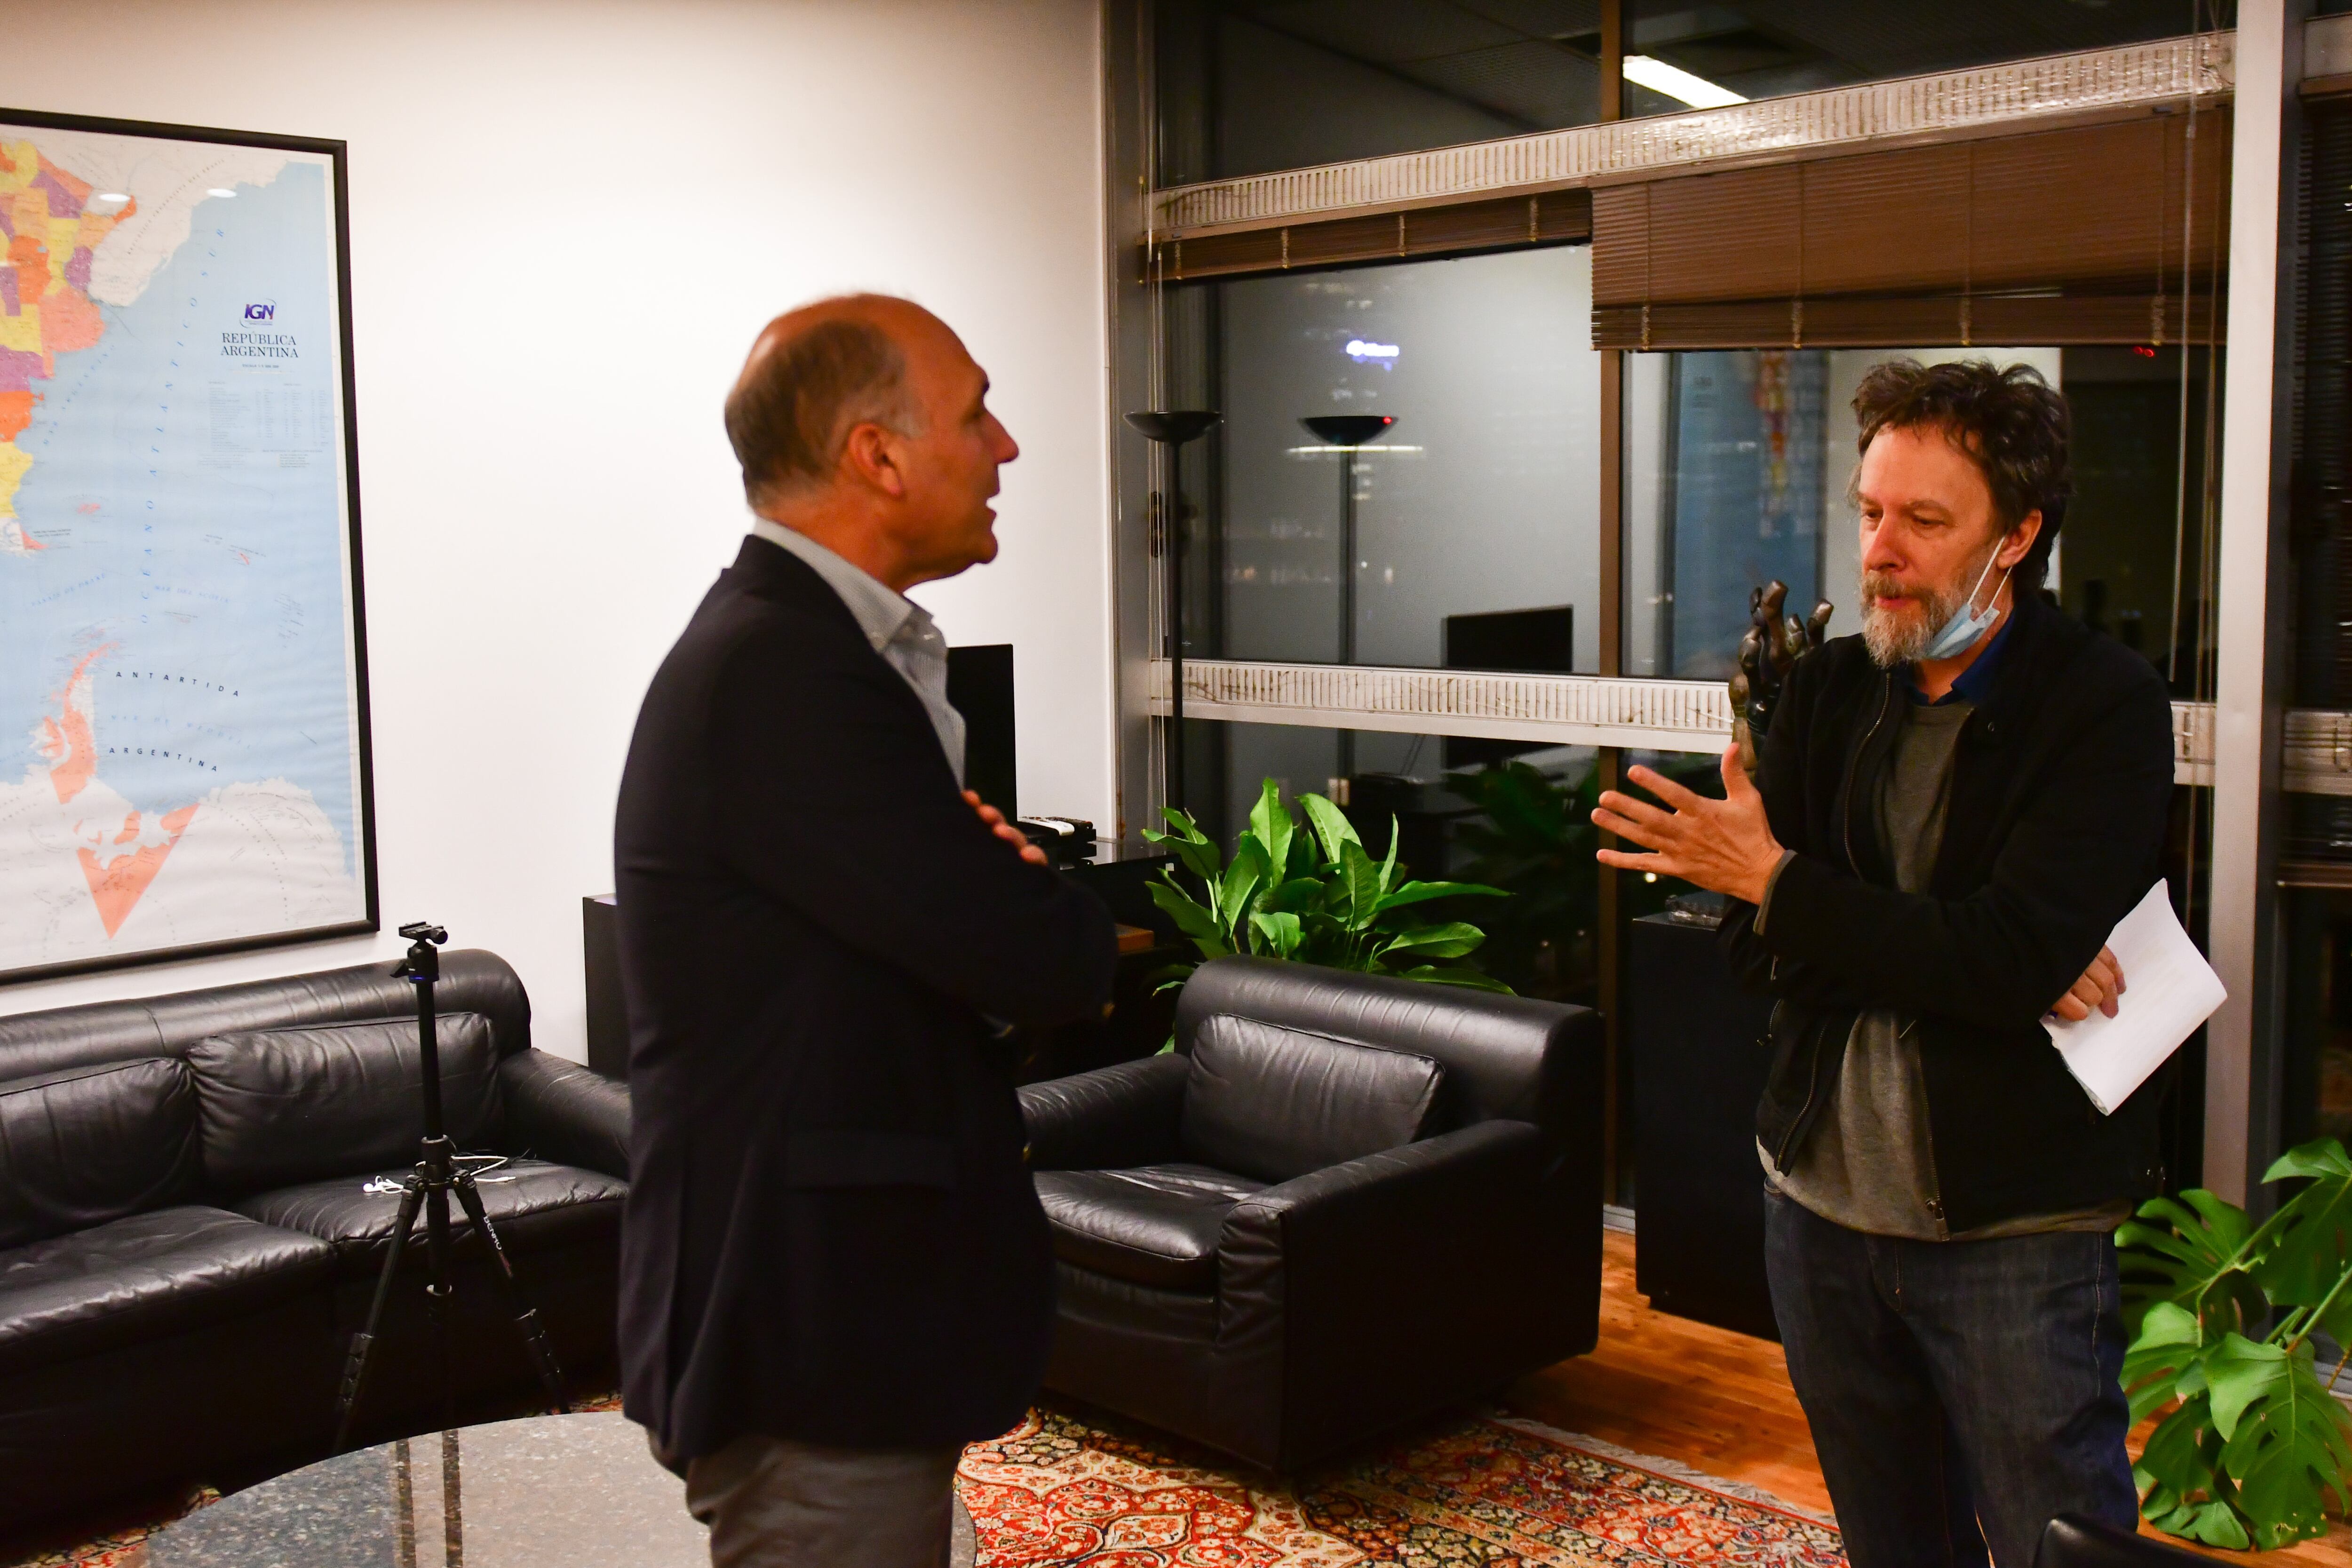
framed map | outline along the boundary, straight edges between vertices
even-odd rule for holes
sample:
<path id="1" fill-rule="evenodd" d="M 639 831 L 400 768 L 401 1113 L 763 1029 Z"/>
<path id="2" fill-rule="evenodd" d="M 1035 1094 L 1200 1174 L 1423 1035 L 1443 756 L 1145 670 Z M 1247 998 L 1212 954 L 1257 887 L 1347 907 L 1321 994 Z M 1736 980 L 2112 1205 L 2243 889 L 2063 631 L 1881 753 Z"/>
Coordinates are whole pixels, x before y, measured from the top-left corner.
<path id="1" fill-rule="evenodd" d="M 0 110 L 0 982 L 375 930 L 377 924 L 352 387 L 343 143 Z"/>

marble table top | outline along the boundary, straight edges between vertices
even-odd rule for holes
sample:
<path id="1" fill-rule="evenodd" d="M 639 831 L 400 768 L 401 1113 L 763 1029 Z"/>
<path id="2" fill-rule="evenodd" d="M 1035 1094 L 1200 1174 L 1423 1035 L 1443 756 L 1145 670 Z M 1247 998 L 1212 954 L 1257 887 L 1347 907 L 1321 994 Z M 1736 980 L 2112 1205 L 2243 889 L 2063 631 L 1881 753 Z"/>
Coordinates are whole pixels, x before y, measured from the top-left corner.
<path id="1" fill-rule="evenodd" d="M 616 1412 L 531 1417 L 429 1435 L 339 1456 L 233 1494 L 148 1538 L 147 1568 L 701 1568 L 709 1563 L 708 1531 L 686 1512 L 683 1484 L 652 1459 L 642 1429 Z M 962 1565 L 973 1561 L 970 1521 L 959 1507 L 955 1561 Z"/>

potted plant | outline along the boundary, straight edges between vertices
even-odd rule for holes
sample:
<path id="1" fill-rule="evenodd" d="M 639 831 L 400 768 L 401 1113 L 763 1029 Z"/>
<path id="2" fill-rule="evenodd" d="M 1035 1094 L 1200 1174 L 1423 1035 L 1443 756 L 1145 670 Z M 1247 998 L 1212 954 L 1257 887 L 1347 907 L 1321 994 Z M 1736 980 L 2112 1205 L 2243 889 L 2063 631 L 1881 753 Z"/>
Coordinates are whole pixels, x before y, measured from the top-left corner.
<path id="1" fill-rule="evenodd" d="M 2144 1519 L 2168 1533 L 2222 1547 L 2267 1549 L 2322 1534 L 2327 1498 L 2342 1511 L 2352 1475 L 2352 1420 L 2332 1392 L 2345 1366 L 2342 1354 L 2323 1378 L 2315 1359 L 2318 1335 L 2352 1344 L 2352 1159 L 2332 1137 L 2301 1145 L 2273 1163 L 2263 1180 L 2310 1182 L 2259 1226 L 2245 1211 L 2201 1189 L 2148 1202 L 2118 1232 L 2134 1336 L 2122 1372 L 2135 1424 L 2164 1411 L 2135 1469 Z"/>
<path id="2" fill-rule="evenodd" d="M 1505 992 L 1511 988 L 1464 961 L 1486 938 L 1479 927 L 1458 920 L 1416 923 L 1415 908 L 1441 899 L 1507 896 L 1501 889 L 1475 883 L 1400 879 L 1393 826 L 1387 855 L 1375 862 L 1339 808 L 1318 794 L 1299 796 L 1307 824 L 1302 827 L 1283 803 L 1277 781 L 1268 778 L 1228 861 L 1186 812 L 1165 809 L 1171 833 L 1145 832 L 1147 839 L 1169 848 L 1177 860 L 1149 886 L 1151 897 L 1198 950 L 1202 958 L 1171 967 L 1161 989 L 1179 984 L 1201 961 L 1237 953 L 1260 955 L 1349 970 Z M 1178 864 L 1201 883 L 1197 898 L 1177 878 Z"/>

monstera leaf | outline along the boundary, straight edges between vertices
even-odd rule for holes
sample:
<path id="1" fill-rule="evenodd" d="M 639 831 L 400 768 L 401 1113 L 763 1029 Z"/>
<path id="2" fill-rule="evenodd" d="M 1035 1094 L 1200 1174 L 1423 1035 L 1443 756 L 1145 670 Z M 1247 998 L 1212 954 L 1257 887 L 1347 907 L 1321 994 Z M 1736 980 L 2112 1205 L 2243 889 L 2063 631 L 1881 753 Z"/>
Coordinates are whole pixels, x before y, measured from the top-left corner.
<path id="1" fill-rule="evenodd" d="M 2334 1139 L 2293 1150 L 2272 1167 L 2266 1180 L 2309 1182 L 2260 1227 L 2239 1207 L 2200 1189 L 2147 1203 L 2116 1235 L 2137 1324 L 2122 1372 L 2134 1423 L 2162 1414 L 2135 1468 L 2144 1518 L 2160 1531 L 2220 1547 L 2268 1549 L 2323 1533 L 2330 1500 L 2340 1512 L 2352 1501 L 2352 1421 L 2316 1371 L 2312 1334 L 2321 1328 L 2339 1337 L 2352 1320 L 2352 1161 Z"/>
<path id="2" fill-rule="evenodd" d="M 2218 1467 L 2222 1440 L 2212 1431 L 2208 1396 L 2200 1392 L 2187 1398 L 2151 1435 L 2133 1475 L 2143 1493 L 2142 1516 L 2159 1531 L 2211 1545 L 2244 1550 L 2254 1544 L 2237 1506 L 2236 1488 Z"/>
<path id="3" fill-rule="evenodd" d="M 2210 1353 L 2206 1368 L 2214 1431 L 2223 1439 L 2220 1467 L 2236 1483 L 2238 1506 L 2258 1546 L 2272 1547 L 2317 1536 L 2326 1531 L 2325 1494 L 2332 1493 L 2340 1510 L 2347 1500 L 2344 1479 L 2352 1458 L 2346 1434 L 2352 1419 L 2314 1375 L 2312 1344 L 2306 1340 L 2289 1345 L 2257 1343 L 2233 1331 Z"/>
<path id="4" fill-rule="evenodd" d="M 2184 1305 L 2201 1321 L 2231 1328 L 2252 1327 L 2267 1314 L 2267 1305 L 2249 1267 L 2255 1227 L 2243 1211 L 2201 1189 L 2191 1189 L 2176 1200 L 2162 1197 L 2147 1202 L 2115 1235 L 2118 1247 L 2124 1249 L 2124 1292 L 2128 1320 L 2135 1321 L 2155 1301 Z"/>
<path id="5" fill-rule="evenodd" d="M 2341 1144 L 2331 1139 L 2301 1145 L 2280 1158 L 2264 1175 L 2267 1182 L 2307 1177 L 2313 1183 L 2284 1205 L 2262 1228 L 2266 1247 L 2252 1275 L 2273 1303 L 2315 1308 L 2331 1304 L 2324 1328 L 2341 1342 L 2347 1317 L 2352 1317 L 2352 1295 L 2332 1293 L 2352 1258 L 2352 1163 Z"/>

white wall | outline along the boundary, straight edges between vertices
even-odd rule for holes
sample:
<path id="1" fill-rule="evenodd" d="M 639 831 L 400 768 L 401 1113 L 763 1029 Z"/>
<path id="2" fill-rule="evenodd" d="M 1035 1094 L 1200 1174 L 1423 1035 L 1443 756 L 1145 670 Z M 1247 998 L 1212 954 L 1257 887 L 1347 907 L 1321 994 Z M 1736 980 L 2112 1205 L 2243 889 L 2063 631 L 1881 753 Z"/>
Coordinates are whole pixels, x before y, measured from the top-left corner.
<path id="1" fill-rule="evenodd" d="M 636 706 L 650 673 L 741 534 L 745 512 L 719 410 L 743 352 L 765 319 L 805 297 L 856 287 L 909 293 L 957 326 L 994 380 L 994 405 L 1024 447 L 998 504 L 1003 552 L 993 567 L 919 592 L 954 641 L 1017 644 L 1024 802 L 1114 821 L 1097 21 L 1091 0 L 564 0 L 83 1 L 11 11 L 0 59 L 0 106 L 348 140 L 352 277 L 380 869 L 384 927 L 428 917 L 514 963 L 531 992 L 541 1047 L 583 1055 L 579 899 L 609 889 L 611 805 Z M 0 1014 L 300 972 L 395 955 L 390 935 L 0 989 Z"/>

